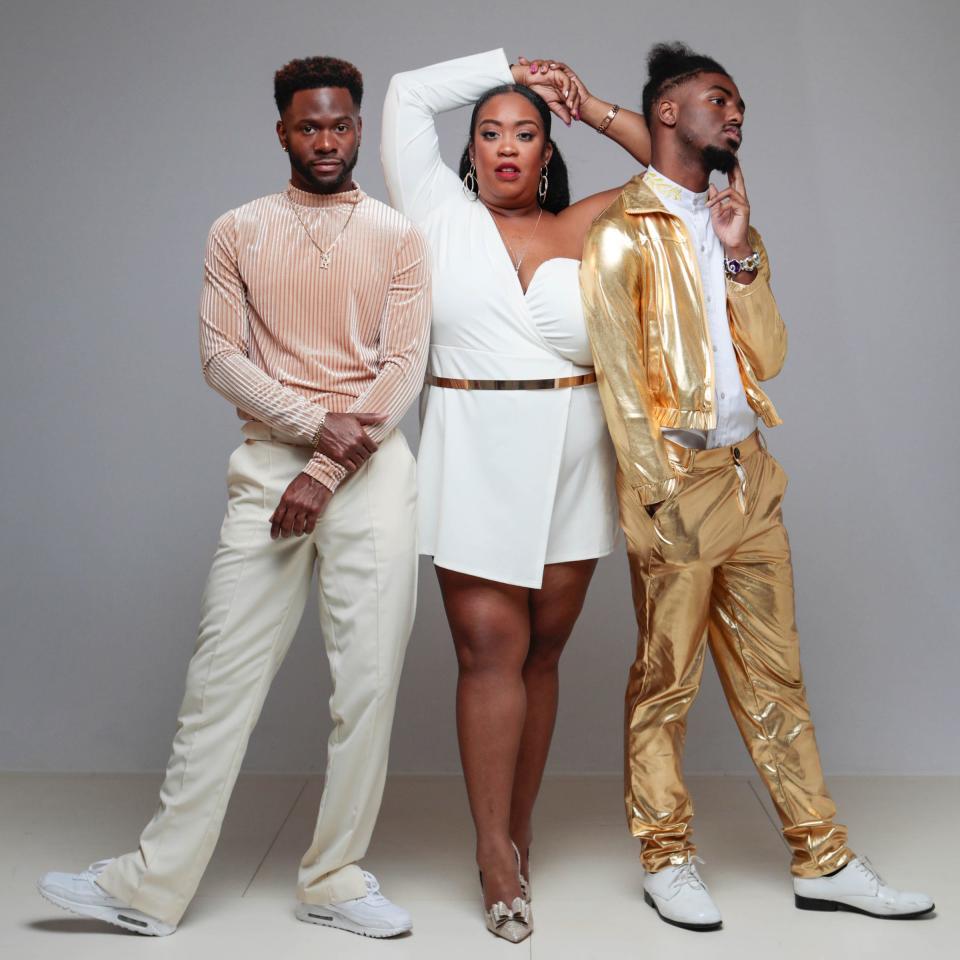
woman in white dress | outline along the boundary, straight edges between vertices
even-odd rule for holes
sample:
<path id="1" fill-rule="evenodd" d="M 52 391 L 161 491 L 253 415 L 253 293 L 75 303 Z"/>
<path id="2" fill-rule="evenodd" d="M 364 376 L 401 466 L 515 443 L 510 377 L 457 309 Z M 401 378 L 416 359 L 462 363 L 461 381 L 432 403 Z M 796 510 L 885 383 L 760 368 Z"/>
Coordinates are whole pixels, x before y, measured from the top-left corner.
<path id="1" fill-rule="evenodd" d="M 649 158 L 649 140 L 642 116 L 591 97 L 569 67 L 545 60 L 511 66 L 500 50 L 393 76 L 383 111 L 382 162 L 392 203 L 420 227 L 432 252 L 434 314 L 418 462 L 420 552 L 433 557 L 458 658 L 457 725 L 462 762 L 475 827 L 486 922 L 491 931 L 516 943 L 532 931 L 528 884 L 532 810 L 544 768 L 557 710 L 559 658 L 581 608 L 598 557 L 612 552 L 618 529 L 614 455 L 605 427 L 581 308 L 578 274 L 583 238 L 593 219 L 618 196 L 619 187 L 570 205 L 564 164 L 550 138 L 551 110 L 566 121 L 581 119 L 624 146 L 642 163 Z M 475 104 L 460 175 L 441 159 L 435 120 L 440 112 Z"/>

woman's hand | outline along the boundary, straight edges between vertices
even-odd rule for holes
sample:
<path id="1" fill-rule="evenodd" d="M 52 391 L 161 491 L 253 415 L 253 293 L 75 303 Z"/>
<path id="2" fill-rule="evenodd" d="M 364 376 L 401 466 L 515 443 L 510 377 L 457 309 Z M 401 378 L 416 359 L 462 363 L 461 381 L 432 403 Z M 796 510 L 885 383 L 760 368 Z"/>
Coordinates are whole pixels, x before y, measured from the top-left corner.
<path id="1" fill-rule="evenodd" d="M 572 120 L 582 121 L 588 126 L 620 145 L 633 157 L 645 166 L 650 164 L 651 148 L 649 132 L 643 115 L 621 107 L 591 94 L 580 77 L 566 64 L 561 61 L 543 58 L 531 59 L 519 56 L 517 64 L 511 65 L 511 72 L 516 84 L 530 87 L 546 101 L 550 110 L 569 126 Z"/>
<path id="2" fill-rule="evenodd" d="M 544 58 L 530 59 L 519 56 L 517 64 L 511 65 L 511 69 L 515 82 L 519 85 L 527 86 L 543 98 L 552 112 L 568 125 L 575 119 L 580 119 L 580 106 L 590 95 L 583 83 L 569 66 L 559 61 Z"/>

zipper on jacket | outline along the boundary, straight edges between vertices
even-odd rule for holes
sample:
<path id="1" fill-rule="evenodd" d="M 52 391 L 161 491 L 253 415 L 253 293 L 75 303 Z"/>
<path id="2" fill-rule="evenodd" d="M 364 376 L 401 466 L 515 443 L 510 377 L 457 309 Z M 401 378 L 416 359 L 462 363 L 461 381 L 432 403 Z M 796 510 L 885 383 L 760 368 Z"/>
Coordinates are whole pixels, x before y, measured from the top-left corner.
<path id="1" fill-rule="evenodd" d="M 719 412 L 716 388 L 715 367 L 713 359 L 714 352 L 705 303 L 700 266 L 693 252 L 695 248 L 684 220 L 666 210 L 666 215 L 676 220 L 679 224 L 687 241 L 688 259 L 692 257 L 697 283 L 697 290 L 701 311 L 703 330 L 707 346 L 707 353 L 708 375 L 713 396 L 713 401 L 709 396 L 705 398 L 708 411 L 718 419 Z"/>

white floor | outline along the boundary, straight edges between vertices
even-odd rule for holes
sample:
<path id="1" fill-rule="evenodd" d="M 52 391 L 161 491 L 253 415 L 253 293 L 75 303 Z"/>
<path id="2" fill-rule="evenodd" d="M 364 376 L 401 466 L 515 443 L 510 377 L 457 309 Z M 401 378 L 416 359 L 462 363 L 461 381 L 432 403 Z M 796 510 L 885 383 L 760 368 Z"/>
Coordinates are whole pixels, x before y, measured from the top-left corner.
<path id="1" fill-rule="evenodd" d="M 69 776 L 0 774 L 0 959 L 155 957 L 213 960 L 318 958 L 416 960 L 481 958 L 687 958 L 911 958 L 934 952 L 953 956 L 960 941 L 960 842 L 955 820 L 960 809 L 960 778 L 831 778 L 832 789 L 854 843 L 894 884 L 933 893 L 940 910 L 931 918 L 910 922 L 881 921 L 857 915 L 800 912 L 794 908 L 785 852 L 767 797 L 746 778 L 690 778 L 698 809 L 696 824 L 704 873 L 724 915 L 724 929 L 701 935 L 666 926 L 642 900 L 635 842 L 626 834 L 618 778 L 553 778 L 545 783 L 538 809 L 532 867 L 534 935 L 519 947 L 495 939 L 483 929 L 465 796 L 460 778 L 394 777 L 389 782 L 378 830 L 365 865 L 379 875 L 386 894 L 413 912 L 415 933 L 392 941 L 376 941 L 298 922 L 293 915 L 293 880 L 298 859 L 308 842 L 321 788 L 320 779 L 290 776 L 244 776 L 236 788 L 219 846 L 198 893 L 177 934 L 164 939 L 143 938 L 60 912 L 35 894 L 34 880 L 47 869 L 75 869 L 128 848 L 154 807 L 159 778 L 152 776 Z"/>

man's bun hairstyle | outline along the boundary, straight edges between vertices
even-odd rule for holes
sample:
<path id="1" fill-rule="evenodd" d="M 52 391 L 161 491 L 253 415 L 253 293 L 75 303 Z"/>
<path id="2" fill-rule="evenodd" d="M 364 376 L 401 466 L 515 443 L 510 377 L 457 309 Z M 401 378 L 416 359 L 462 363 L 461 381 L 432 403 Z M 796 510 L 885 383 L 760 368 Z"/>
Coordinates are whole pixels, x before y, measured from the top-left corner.
<path id="1" fill-rule="evenodd" d="M 290 104 L 295 93 L 301 90 L 329 87 L 338 87 L 347 89 L 356 107 L 360 107 L 363 94 L 363 78 L 359 70 L 352 64 L 346 61 L 330 57 L 312 57 L 292 60 L 274 74 L 274 92 L 277 109 L 281 115 Z"/>
<path id="2" fill-rule="evenodd" d="M 648 54 L 648 80 L 643 89 L 642 98 L 643 113 L 649 124 L 654 106 L 668 90 L 703 72 L 730 75 L 724 67 L 710 57 L 696 53 L 681 42 L 656 44 Z"/>

